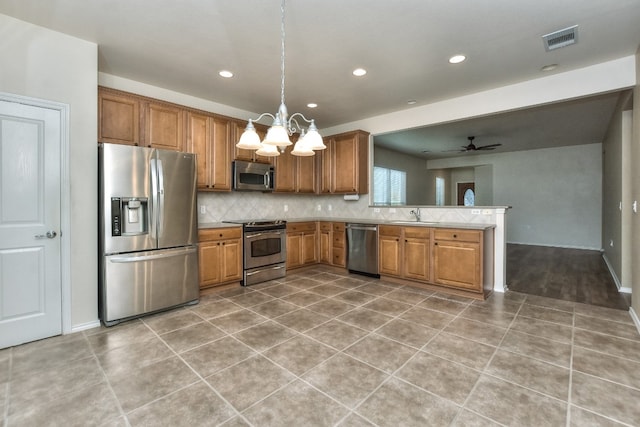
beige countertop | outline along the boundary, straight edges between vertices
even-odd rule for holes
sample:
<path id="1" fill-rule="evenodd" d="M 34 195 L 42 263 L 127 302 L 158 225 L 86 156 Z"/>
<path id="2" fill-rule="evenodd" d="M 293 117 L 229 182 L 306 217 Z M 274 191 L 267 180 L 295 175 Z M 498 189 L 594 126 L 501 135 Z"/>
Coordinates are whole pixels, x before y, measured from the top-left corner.
<path id="1" fill-rule="evenodd" d="M 412 226 L 438 228 L 449 228 L 479 230 L 485 230 L 495 228 L 495 224 L 456 223 L 450 222 L 424 222 L 397 220 L 381 220 L 367 219 L 345 218 L 288 218 L 286 222 L 303 222 L 316 221 L 339 222 L 365 224 L 390 225 L 401 226 Z M 242 227 L 238 224 L 219 222 L 214 222 L 212 223 L 199 223 L 199 229 L 225 228 L 234 227 Z"/>

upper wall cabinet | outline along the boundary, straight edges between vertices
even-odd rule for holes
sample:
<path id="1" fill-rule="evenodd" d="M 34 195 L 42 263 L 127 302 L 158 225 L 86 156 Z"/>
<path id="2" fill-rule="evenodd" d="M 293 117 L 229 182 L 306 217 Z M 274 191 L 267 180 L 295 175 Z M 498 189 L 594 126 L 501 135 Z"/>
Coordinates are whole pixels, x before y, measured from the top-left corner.
<path id="1" fill-rule="evenodd" d="M 98 142 L 114 143 L 130 145 L 138 145 L 141 143 L 140 136 L 140 100 L 132 96 L 100 88 L 98 95 L 98 112 L 99 116 L 98 137 Z"/>
<path id="2" fill-rule="evenodd" d="M 327 149 L 321 152 L 320 170 L 321 176 L 320 192 L 338 194 L 368 194 L 368 140 L 370 135 L 366 132 L 358 130 L 324 138 Z"/>
<path id="3" fill-rule="evenodd" d="M 235 125 L 231 120 L 194 112 L 187 112 L 187 151 L 197 154 L 197 185 L 200 190 L 231 191 L 231 143 L 234 136 Z"/>
<path id="4" fill-rule="evenodd" d="M 145 132 L 144 139 L 145 145 L 150 147 L 181 151 L 184 149 L 185 130 L 184 125 L 185 110 L 177 106 L 167 104 L 151 102 L 145 102 L 144 113 Z"/>
<path id="5" fill-rule="evenodd" d="M 299 157 L 291 154 L 294 144 L 286 148 L 285 152 L 274 158 L 275 176 L 275 192 L 316 193 L 317 189 L 316 156 L 309 156 Z"/>

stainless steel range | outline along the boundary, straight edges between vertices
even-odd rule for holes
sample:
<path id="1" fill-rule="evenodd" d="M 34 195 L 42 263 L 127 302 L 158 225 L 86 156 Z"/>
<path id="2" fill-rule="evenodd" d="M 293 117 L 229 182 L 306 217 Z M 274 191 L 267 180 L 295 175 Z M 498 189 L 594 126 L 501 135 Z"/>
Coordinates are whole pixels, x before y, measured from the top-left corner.
<path id="1" fill-rule="evenodd" d="M 243 285 L 246 286 L 283 277 L 286 273 L 286 221 L 280 220 L 243 220 L 239 221 L 224 221 L 243 225 Z"/>

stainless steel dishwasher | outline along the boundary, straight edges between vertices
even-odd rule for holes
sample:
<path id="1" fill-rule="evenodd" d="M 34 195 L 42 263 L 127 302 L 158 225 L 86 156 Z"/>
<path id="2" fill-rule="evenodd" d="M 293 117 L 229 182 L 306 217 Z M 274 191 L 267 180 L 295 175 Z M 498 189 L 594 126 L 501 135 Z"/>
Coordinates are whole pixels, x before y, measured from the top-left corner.
<path id="1" fill-rule="evenodd" d="M 360 273 L 372 276 L 379 277 L 378 268 L 378 226 L 370 224 L 350 223 L 346 224 L 348 250 L 347 255 L 347 269 L 351 272 Z"/>

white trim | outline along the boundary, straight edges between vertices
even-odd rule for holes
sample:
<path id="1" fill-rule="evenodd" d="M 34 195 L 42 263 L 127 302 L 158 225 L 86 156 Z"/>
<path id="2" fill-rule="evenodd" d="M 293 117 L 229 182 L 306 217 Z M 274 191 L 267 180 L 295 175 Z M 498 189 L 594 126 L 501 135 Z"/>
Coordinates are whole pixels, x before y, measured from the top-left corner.
<path id="1" fill-rule="evenodd" d="M 633 308 L 634 307 L 630 307 L 629 309 L 629 313 L 639 333 L 640 333 L 640 319 Z"/>
<path id="2" fill-rule="evenodd" d="M 73 326 L 71 331 L 69 332 L 74 333 L 102 326 L 101 325 L 100 320 L 95 320 L 93 321 Z"/>
<path id="3" fill-rule="evenodd" d="M 60 220 L 61 230 L 60 234 L 61 242 L 60 262 L 61 272 L 61 326 L 63 335 L 72 332 L 71 305 L 71 257 L 70 184 L 70 178 L 69 157 L 70 153 L 69 142 L 69 105 L 63 103 L 8 93 L 0 92 L 0 100 L 54 110 L 60 112 L 60 178 L 61 182 L 60 197 Z"/>
<path id="4" fill-rule="evenodd" d="M 603 252 L 602 256 L 612 277 L 617 288 L 620 293 L 627 293 L 631 294 L 632 292 L 632 288 L 623 286 L 618 277 L 613 267 L 608 259 L 606 255 L 606 252 Z"/>
<path id="5" fill-rule="evenodd" d="M 602 248 L 598 247 L 589 247 L 583 246 L 567 245 L 549 244 L 539 243 L 523 242 L 513 241 L 509 241 L 508 244 L 515 244 L 535 246 L 550 247 L 556 248 L 573 249 L 585 250 L 598 251 L 602 251 Z"/>

